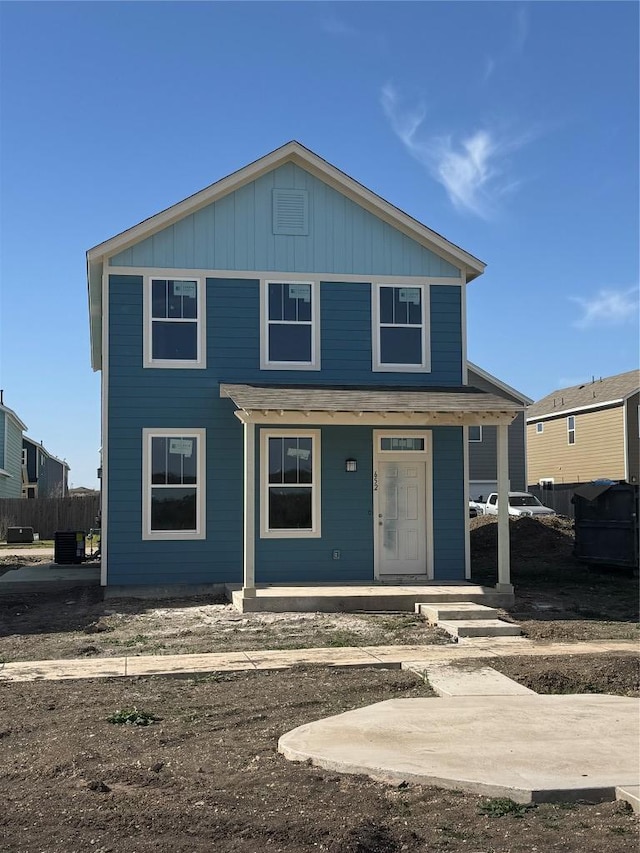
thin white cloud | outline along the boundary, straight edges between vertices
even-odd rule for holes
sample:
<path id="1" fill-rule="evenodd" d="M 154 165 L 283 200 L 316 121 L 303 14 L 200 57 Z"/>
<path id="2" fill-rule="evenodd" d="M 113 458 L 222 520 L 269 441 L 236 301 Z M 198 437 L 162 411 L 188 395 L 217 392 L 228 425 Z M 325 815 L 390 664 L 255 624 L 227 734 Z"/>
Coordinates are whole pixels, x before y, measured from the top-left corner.
<path id="1" fill-rule="evenodd" d="M 573 296 L 569 298 L 580 307 L 582 314 L 573 324 L 576 328 L 585 329 L 597 326 L 614 326 L 621 325 L 631 322 L 637 324 L 640 307 L 640 288 L 636 286 L 626 289 L 601 289 L 594 296 L 586 297 Z"/>
<path id="2" fill-rule="evenodd" d="M 455 139 L 450 135 L 434 137 L 419 138 L 419 132 L 427 114 L 426 107 L 422 104 L 412 107 L 405 106 L 394 86 L 388 82 L 381 91 L 381 104 L 393 130 L 413 157 L 420 162 L 445 189 L 453 205 L 459 210 L 468 211 L 483 218 L 489 218 L 495 213 L 498 200 L 515 191 L 521 182 L 508 174 L 508 155 L 527 142 L 527 137 L 509 138 L 490 128 L 479 129 L 467 136 Z"/>
<path id="3" fill-rule="evenodd" d="M 516 12 L 514 24 L 514 32 L 511 45 L 512 43 L 513 52 L 517 54 L 521 54 L 524 48 L 528 36 L 529 28 L 529 22 L 528 15 L 525 5 L 520 5 Z"/>
<path id="4" fill-rule="evenodd" d="M 350 25 L 340 18 L 334 15 L 325 16 L 321 21 L 320 25 L 323 31 L 330 35 L 345 38 L 350 38 L 358 35 L 358 30 Z"/>

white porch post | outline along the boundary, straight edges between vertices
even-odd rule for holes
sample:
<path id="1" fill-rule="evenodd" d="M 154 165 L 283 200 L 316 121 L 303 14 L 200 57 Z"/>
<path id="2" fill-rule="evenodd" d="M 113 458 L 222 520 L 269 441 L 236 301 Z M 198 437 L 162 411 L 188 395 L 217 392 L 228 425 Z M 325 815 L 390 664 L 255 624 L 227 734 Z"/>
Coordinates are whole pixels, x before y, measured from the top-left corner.
<path id="1" fill-rule="evenodd" d="M 495 589 L 502 592 L 513 592 L 513 587 L 510 581 L 510 552 L 508 502 L 509 478 L 508 453 L 508 424 L 498 424 L 497 429 L 497 469 L 498 491 L 498 582 Z"/>
<path id="2" fill-rule="evenodd" d="M 243 597 L 256 597 L 255 580 L 255 424 L 251 422 L 244 422 L 244 516 Z"/>

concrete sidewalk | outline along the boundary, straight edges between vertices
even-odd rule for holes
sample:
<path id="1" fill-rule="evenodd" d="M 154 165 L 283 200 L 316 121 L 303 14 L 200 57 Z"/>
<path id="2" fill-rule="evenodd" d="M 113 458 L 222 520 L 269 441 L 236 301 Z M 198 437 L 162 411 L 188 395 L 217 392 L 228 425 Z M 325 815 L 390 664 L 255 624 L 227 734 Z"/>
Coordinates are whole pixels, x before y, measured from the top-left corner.
<path id="1" fill-rule="evenodd" d="M 466 640 L 450 645 L 385 646 L 273 650 L 174 655 L 141 655 L 125 657 L 9 662 L 0 664 L 0 681 L 8 682 L 162 675 L 167 676 L 180 676 L 225 671 L 276 670 L 305 665 L 348 667 L 402 668 L 416 671 L 425 670 L 431 665 L 471 659 L 518 655 L 534 655 L 539 656 L 593 654 L 612 652 L 638 653 L 638 644 L 632 640 L 567 643 L 537 643 L 521 638 L 485 638 Z"/>

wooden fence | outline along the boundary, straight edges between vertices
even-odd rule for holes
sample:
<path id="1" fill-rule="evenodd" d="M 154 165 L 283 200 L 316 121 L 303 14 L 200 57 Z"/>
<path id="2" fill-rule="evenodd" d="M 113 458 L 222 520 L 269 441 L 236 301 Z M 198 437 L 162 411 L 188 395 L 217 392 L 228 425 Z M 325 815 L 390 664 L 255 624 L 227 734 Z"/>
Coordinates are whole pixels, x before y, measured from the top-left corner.
<path id="1" fill-rule="evenodd" d="M 537 497 L 545 505 L 555 510 L 558 514 L 574 518 L 575 514 L 574 506 L 571 501 L 576 487 L 581 484 L 574 483 L 572 484 L 555 484 L 551 490 L 547 488 L 543 489 L 537 485 L 528 486 L 528 490 Z"/>
<path id="2" fill-rule="evenodd" d="M 99 495 L 84 497 L 17 499 L 0 499 L 0 540 L 5 540 L 7 527 L 32 527 L 35 533 L 39 534 L 40 539 L 53 539 L 56 531 L 81 530 L 88 531 L 101 525 L 97 519 L 99 511 Z"/>

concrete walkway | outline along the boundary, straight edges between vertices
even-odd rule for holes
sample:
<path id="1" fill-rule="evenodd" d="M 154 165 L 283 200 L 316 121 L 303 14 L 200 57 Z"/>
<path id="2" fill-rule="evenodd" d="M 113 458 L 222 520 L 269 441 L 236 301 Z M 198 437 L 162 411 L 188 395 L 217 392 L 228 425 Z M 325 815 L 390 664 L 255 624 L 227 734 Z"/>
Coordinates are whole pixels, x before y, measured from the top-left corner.
<path id="1" fill-rule="evenodd" d="M 56 680 L 160 675 L 179 676 L 225 671 L 275 670 L 304 665 L 351 667 L 403 668 L 418 672 L 427 670 L 434 665 L 470 659 L 517 655 L 533 655 L 537 656 L 591 654 L 611 652 L 637 652 L 638 646 L 634 640 L 539 644 L 522 638 L 483 638 L 464 640 L 457 644 L 439 645 L 384 646 L 251 651 L 172 655 L 141 655 L 125 657 L 91 658 L 0 663 L 0 681 Z"/>

